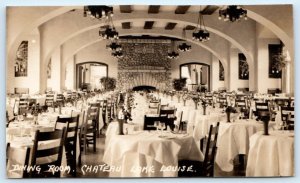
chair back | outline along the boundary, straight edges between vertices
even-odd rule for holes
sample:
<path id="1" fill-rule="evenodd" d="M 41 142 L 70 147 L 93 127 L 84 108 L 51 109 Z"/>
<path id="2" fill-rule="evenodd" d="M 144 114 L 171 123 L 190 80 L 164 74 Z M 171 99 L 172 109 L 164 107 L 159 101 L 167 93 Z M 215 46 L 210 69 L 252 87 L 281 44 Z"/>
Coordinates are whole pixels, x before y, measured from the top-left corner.
<path id="1" fill-rule="evenodd" d="M 176 109 L 172 108 L 163 108 L 165 109 L 160 109 L 160 116 L 169 116 L 167 117 L 171 116 L 174 116 L 175 114 Z"/>
<path id="2" fill-rule="evenodd" d="M 28 173 L 27 168 L 23 169 L 14 170 L 14 165 L 22 166 L 23 167 L 27 167 L 29 164 L 30 148 L 28 147 L 18 147 L 20 148 L 10 146 L 10 143 L 7 144 L 6 154 L 7 160 L 6 164 L 7 176 L 9 178 L 24 178 L 28 177 Z"/>
<path id="3" fill-rule="evenodd" d="M 290 106 L 291 100 L 287 98 L 279 98 L 275 99 L 275 104 L 276 102 L 277 106 L 283 107 L 287 107 Z"/>
<path id="4" fill-rule="evenodd" d="M 57 94 L 56 97 L 56 104 L 59 105 L 63 105 L 64 101 L 64 97 L 63 94 Z"/>
<path id="5" fill-rule="evenodd" d="M 32 151 L 31 162 L 31 166 L 38 166 L 41 168 L 39 169 L 30 170 L 29 175 L 31 177 L 60 177 L 60 171 L 54 172 L 48 171 L 50 167 L 54 166 L 56 167 L 60 167 L 61 165 L 63 148 L 64 142 L 66 135 L 66 129 L 65 127 L 61 130 L 57 130 L 49 132 L 41 132 L 37 130 L 35 135 L 33 148 Z"/>
<path id="6" fill-rule="evenodd" d="M 156 121 L 158 121 L 162 122 L 163 118 L 164 117 L 160 117 L 159 115 L 145 115 L 144 118 L 144 126 L 143 130 L 156 130 L 156 126 L 155 128 L 154 123 Z"/>
<path id="7" fill-rule="evenodd" d="M 153 109 L 159 108 L 160 102 L 158 101 L 151 101 L 149 104 L 149 108 L 155 108 Z"/>
<path id="8" fill-rule="evenodd" d="M 29 94 L 29 88 L 14 88 L 14 93 L 17 94 Z"/>
<path id="9" fill-rule="evenodd" d="M 285 122 L 288 120 L 294 120 L 294 112 L 295 114 L 294 109 L 294 107 L 281 107 L 281 117 L 282 121 L 286 121 Z"/>
<path id="10" fill-rule="evenodd" d="M 220 104 L 221 109 L 222 107 L 226 107 L 227 105 L 227 100 L 226 96 L 219 96 L 218 100 Z"/>
<path id="11" fill-rule="evenodd" d="M 30 99 L 21 97 L 19 100 L 19 107 L 18 111 L 20 112 L 17 112 L 21 115 L 28 112 L 29 108 L 29 100 Z"/>
<path id="12" fill-rule="evenodd" d="M 204 169 L 204 173 L 207 175 L 213 175 L 215 159 L 215 157 L 217 150 L 217 141 L 219 129 L 219 123 L 220 125 L 219 121 L 216 125 L 217 126 L 210 125 L 209 133 L 206 144 L 203 165 Z"/>
<path id="13" fill-rule="evenodd" d="M 46 95 L 45 105 L 47 106 L 49 106 L 53 107 L 54 105 L 54 94 L 52 93 L 49 93 L 47 94 Z"/>
<path id="14" fill-rule="evenodd" d="M 75 117 L 63 117 L 65 118 L 58 117 L 55 125 L 55 129 L 60 130 L 62 130 L 65 126 L 67 131 L 66 135 L 67 135 L 65 140 L 65 144 L 74 143 L 76 145 L 77 140 L 77 136 L 79 120 L 79 114 Z"/>
<path id="15" fill-rule="evenodd" d="M 206 95 L 205 93 L 205 98 L 209 105 L 212 105 L 213 101 L 213 94 L 211 93 L 207 93 Z"/>

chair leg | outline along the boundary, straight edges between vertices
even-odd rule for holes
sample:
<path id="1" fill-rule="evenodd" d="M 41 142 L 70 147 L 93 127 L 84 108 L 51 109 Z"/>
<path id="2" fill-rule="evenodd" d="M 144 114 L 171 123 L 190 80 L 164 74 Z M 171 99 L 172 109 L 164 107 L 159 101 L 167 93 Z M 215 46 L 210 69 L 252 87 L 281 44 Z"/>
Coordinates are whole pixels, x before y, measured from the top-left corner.
<path id="1" fill-rule="evenodd" d="M 96 151 L 96 132 L 94 132 L 93 139 L 93 149 L 95 153 Z"/>

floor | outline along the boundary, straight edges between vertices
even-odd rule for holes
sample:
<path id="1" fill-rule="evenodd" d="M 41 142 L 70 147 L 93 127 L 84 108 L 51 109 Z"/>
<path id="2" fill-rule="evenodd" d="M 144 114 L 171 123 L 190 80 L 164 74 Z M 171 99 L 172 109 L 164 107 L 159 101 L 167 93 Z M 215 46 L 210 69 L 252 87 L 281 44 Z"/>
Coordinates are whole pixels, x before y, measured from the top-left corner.
<path id="1" fill-rule="evenodd" d="M 99 138 L 97 138 L 96 152 L 97 153 L 93 152 L 92 147 L 88 148 L 87 154 L 83 155 L 82 158 L 82 165 L 77 167 L 77 177 L 86 178 L 105 178 L 109 176 L 108 172 L 98 171 L 96 173 L 92 171 L 91 172 L 87 171 L 87 166 L 85 165 L 93 165 L 93 167 L 96 165 L 105 165 L 105 164 L 102 160 L 104 152 L 105 138 L 104 134 L 103 136 L 102 134 Z M 215 177 L 244 177 L 245 175 L 245 168 L 246 166 L 244 162 L 244 165 L 240 163 L 241 161 L 239 157 L 235 157 L 237 158 L 234 161 L 234 170 L 231 172 L 225 172 L 220 169 L 216 164 L 215 167 Z"/>

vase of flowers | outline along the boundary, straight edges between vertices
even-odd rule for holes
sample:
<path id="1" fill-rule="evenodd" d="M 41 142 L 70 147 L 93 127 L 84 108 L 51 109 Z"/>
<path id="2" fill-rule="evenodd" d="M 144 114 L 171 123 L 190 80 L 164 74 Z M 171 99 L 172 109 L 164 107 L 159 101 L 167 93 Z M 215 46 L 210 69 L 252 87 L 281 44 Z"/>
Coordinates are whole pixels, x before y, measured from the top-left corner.
<path id="1" fill-rule="evenodd" d="M 169 94 L 171 97 L 171 101 L 173 101 L 173 96 L 176 94 L 172 91 L 170 91 Z"/>
<path id="2" fill-rule="evenodd" d="M 124 112 L 124 107 L 122 106 L 118 113 L 118 121 L 119 133 L 117 134 L 122 135 L 124 135 L 123 130 L 124 123 L 125 119 L 124 113 L 123 110 Z"/>
<path id="3" fill-rule="evenodd" d="M 261 115 L 261 121 L 263 121 L 264 129 L 264 135 L 269 135 L 268 131 L 268 127 L 270 119 L 270 113 L 266 112 L 263 112 L 259 115 Z"/>
<path id="4" fill-rule="evenodd" d="M 208 105 L 207 101 L 204 99 L 202 101 L 203 115 L 206 115 L 206 109 Z"/>
<path id="5" fill-rule="evenodd" d="M 235 108 L 231 106 L 228 106 L 225 111 L 226 112 L 227 120 L 228 124 L 230 121 L 230 117 L 231 113 L 236 113 L 237 112 Z"/>
<path id="6" fill-rule="evenodd" d="M 186 102 L 189 98 L 189 97 L 187 92 L 184 92 L 182 96 L 182 98 L 184 106 L 186 106 Z"/>
<path id="7" fill-rule="evenodd" d="M 197 94 L 193 94 L 195 95 L 191 95 L 193 96 L 191 97 L 194 102 L 195 106 L 196 111 L 198 108 L 198 103 L 200 100 L 199 96 Z"/>

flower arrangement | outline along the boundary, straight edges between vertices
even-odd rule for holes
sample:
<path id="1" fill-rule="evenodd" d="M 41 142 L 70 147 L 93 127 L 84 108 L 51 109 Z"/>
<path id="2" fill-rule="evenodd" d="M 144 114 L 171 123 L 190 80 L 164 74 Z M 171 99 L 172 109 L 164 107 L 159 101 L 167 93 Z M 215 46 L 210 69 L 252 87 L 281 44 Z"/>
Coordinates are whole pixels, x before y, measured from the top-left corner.
<path id="1" fill-rule="evenodd" d="M 186 100 L 189 100 L 190 98 L 189 94 L 186 92 L 184 92 L 182 96 L 182 99 L 184 103 L 184 107 L 186 104 Z"/>
<path id="2" fill-rule="evenodd" d="M 233 107 L 232 106 L 228 106 L 225 111 L 227 113 L 237 113 L 237 110 Z"/>
<path id="3" fill-rule="evenodd" d="M 200 98 L 198 94 L 191 94 L 191 97 L 195 104 L 195 109 L 197 109 L 198 104 L 200 100 Z"/>
<path id="4" fill-rule="evenodd" d="M 234 107 L 230 106 L 228 106 L 225 111 L 227 115 L 227 122 L 230 122 L 230 114 L 233 113 L 237 113 L 237 111 Z"/>
<path id="5" fill-rule="evenodd" d="M 171 96 L 171 100 L 173 100 L 173 95 L 174 97 L 175 93 L 174 91 L 169 91 L 169 95 Z"/>

